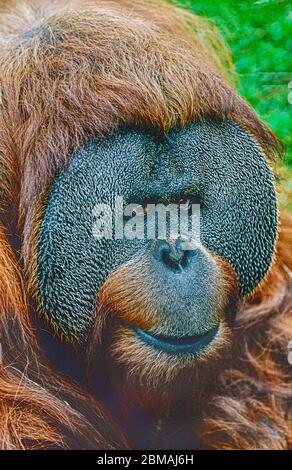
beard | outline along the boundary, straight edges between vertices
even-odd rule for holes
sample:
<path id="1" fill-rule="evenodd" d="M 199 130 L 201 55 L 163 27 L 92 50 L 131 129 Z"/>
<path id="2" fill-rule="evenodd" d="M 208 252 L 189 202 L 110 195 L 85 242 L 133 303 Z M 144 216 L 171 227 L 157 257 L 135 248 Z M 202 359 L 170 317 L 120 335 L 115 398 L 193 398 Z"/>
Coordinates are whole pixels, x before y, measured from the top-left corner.
<path id="1" fill-rule="evenodd" d="M 230 324 L 225 320 L 221 322 L 218 336 L 202 355 L 196 356 L 191 354 L 181 355 L 172 355 L 162 352 L 143 344 L 111 315 L 103 315 L 103 320 L 98 320 L 98 326 L 94 328 L 88 344 L 87 353 L 91 386 L 95 395 L 99 395 L 99 389 L 104 387 L 120 400 L 124 403 L 135 403 L 140 407 L 148 410 L 158 410 L 162 413 L 173 407 L 173 406 L 183 408 L 185 412 L 180 411 L 181 416 L 189 412 L 189 407 L 200 409 L 215 392 L 220 374 L 220 370 L 224 370 L 232 345 L 232 329 Z"/>

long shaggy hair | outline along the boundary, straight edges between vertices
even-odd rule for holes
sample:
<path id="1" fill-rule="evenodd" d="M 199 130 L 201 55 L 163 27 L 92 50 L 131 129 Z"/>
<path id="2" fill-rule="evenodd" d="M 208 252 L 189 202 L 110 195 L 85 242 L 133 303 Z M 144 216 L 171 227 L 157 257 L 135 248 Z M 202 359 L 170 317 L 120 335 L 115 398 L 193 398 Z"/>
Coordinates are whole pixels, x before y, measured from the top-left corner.
<path id="1" fill-rule="evenodd" d="M 204 116 L 233 120 L 253 135 L 271 163 L 281 145 L 247 103 L 237 95 L 232 84 L 234 74 L 229 53 L 213 26 L 205 20 L 164 1 L 116 0 L 58 0 L 47 2 L 36 0 L 0 0 L 0 198 L 0 331 L 1 353 L 0 376 L 0 445 L 2 449 L 71 448 L 132 448 L 125 429 L 120 429 L 111 416 L 92 395 L 71 378 L 65 377 L 54 364 L 50 363 L 39 346 L 33 321 L 36 301 L 36 240 L 46 195 L 57 172 L 65 166 L 73 150 L 91 136 L 106 136 L 117 128 L 133 126 L 166 132 L 173 126 L 185 126 L 192 121 Z M 288 405 L 291 391 L 288 373 L 287 349 L 291 327 L 289 321 L 291 294 L 289 287 L 291 268 L 291 223 L 286 215 L 282 215 L 274 262 L 265 282 L 242 304 L 235 321 L 233 344 L 223 368 L 218 370 L 218 378 L 207 404 L 202 399 L 200 419 L 194 419 L 194 429 L 205 446 L 217 449 L 286 449 L 292 444 Z"/>

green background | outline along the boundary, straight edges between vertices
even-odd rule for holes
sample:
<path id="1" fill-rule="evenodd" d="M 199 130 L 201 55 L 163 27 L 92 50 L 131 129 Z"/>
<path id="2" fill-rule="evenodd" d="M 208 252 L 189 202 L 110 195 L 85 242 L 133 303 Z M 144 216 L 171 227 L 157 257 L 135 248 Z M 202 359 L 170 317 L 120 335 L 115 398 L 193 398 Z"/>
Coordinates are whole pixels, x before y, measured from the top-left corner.
<path id="1" fill-rule="evenodd" d="M 241 95 L 247 99 L 265 122 L 269 124 L 284 143 L 286 152 L 285 162 L 286 166 L 281 170 L 287 173 L 285 178 L 288 185 L 289 173 L 287 167 L 292 168 L 291 118 L 290 113 L 292 101 L 292 37 L 291 33 L 292 11 L 291 2 L 286 0 L 264 0 L 252 1 L 248 0 L 240 2 L 228 0 L 178 0 L 179 3 L 189 8 L 193 11 L 210 19 L 219 29 L 223 37 L 231 50 L 234 64 L 239 77 L 238 88 Z M 290 105 L 288 100 L 290 90 Z"/>

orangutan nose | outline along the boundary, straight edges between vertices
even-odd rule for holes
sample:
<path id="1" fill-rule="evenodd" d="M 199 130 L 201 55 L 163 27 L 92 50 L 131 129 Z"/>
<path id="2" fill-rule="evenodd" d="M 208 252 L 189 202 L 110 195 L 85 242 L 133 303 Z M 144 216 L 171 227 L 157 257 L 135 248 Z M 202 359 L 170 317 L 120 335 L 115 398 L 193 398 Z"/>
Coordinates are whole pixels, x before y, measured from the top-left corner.
<path id="1" fill-rule="evenodd" d="M 182 239 L 179 238 L 175 240 L 157 240 L 154 247 L 153 255 L 156 259 L 162 263 L 168 268 L 174 270 L 181 270 L 186 267 L 188 259 L 188 250 L 184 250 L 184 243 Z"/>

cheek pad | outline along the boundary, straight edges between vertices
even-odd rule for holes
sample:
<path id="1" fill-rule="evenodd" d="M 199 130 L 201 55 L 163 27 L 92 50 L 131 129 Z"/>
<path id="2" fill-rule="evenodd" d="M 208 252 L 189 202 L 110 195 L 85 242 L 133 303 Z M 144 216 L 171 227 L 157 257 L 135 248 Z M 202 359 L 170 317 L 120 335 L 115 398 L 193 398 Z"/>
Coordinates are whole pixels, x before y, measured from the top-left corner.
<path id="1" fill-rule="evenodd" d="M 113 205 L 115 194 L 126 197 L 144 186 L 145 180 L 145 160 L 155 160 L 155 150 L 150 137 L 132 131 L 102 140 L 96 139 L 88 142 L 75 152 L 68 167 L 56 179 L 49 194 L 41 227 L 38 249 L 38 282 L 42 309 L 51 322 L 65 335 L 82 342 L 87 336 L 93 316 L 93 311 L 99 288 L 113 269 L 131 258 L 147 241 L 97 240 L 91 235 L 95 219 L 92 212 L 97 201 Z M 277 231 L 277 206 L 272 174 L 264 156 L 254 141 L 248 134 L 233 123 L 206 120 L 194 123 L 186 129 L 170 131 L 165 150 L 175 161 L 179 161 L 184 175 L 190 176 L 198 182 L 199 191 L 203 204 L 201 208 L 201 242 L 210 250 L 222 256 L 233 266 L 238 279 L 240 294 L 244 296 L 252 291 L 265 276 L 271 263 Z"/>
<path id="2" fill-rule="evenodd" d="M 148 145 L 145 136 L 131 131 L 130 137 L 125 134 L 103 140 L 93 140 L 88 142 L 74 153 L 68 167 L 59 174 L 53 184 L 47 200 L 44 217 L 41 226 L 38 248 L 38 282 L 42 309 L 49 320 L 63 334 L 80 342 L 86 339 L 93 317 L 93 312 L 99 288 L 112 270 L 132 257 L 136 253 L 138 243 L 134 240 L 125 246 L 122 240 L 95 239 L 92 232 L 96 218 L 92 212 L 97 203 L 105 203 L 112 207 L 115 194 L 122 194 L 126 196 L 129 190 L 125 184 L 118 189 L 117 182 L 125 180 L 124 175 L 129 175 L 129 181 L 139 182 L 139 177 L 135 176 L 138 162 L 145 153 L 143 146 Z M 131 154 L 132 160 L 120 157 Z"/>
<path id="3" fill-rule="evenodd" d="M 172 148 L 181 149 L 174 151 L 181 160 L 188 162 L 197 174 L 199 191 L 202 200 L 201 211 L 201 223 L 200 232 L 202 244 L 212 251 L 220 255 L 227 260 L 234 269 L 237 276 L 240 293 L 242 297 L 252 292 L 265 276 L 272 262 L 277 231 L 277 205 L 273 174 L 264 156 L 259 147 L 249 134 L 235 124 L 229 121 L 221 122 L 207 120 L 194 123 L 186 129 L 180 132 L 174 131 L 170 139 L 172 143 Z"/>

